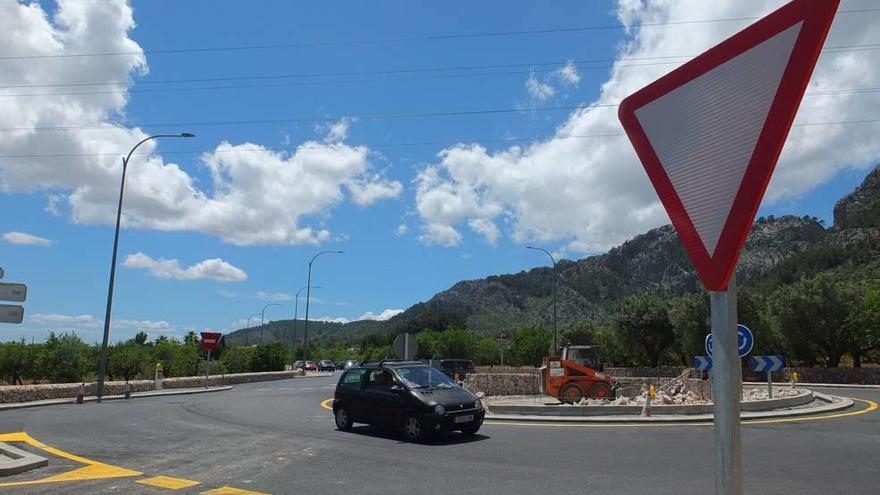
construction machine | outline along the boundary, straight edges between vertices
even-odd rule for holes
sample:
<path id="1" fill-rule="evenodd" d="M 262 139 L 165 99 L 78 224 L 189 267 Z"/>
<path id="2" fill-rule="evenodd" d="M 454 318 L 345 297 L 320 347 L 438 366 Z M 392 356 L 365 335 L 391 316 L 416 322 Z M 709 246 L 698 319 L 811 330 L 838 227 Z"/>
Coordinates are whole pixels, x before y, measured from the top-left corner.
<path id="1" fill-rule="evenodd" d="M 561 357 L 549 356 L 544 358 L 544 365 L 541 369 L 542 375 L 543 393 L 556 398 L 565 403 L 576 403 L 585 398 L 614 399 L 614 391 L 612 387 L 611 376 L 603 372 L 604 369 L 598 355 L 598 346 L 590 345 L 571 345 L 562 348 Z"/>

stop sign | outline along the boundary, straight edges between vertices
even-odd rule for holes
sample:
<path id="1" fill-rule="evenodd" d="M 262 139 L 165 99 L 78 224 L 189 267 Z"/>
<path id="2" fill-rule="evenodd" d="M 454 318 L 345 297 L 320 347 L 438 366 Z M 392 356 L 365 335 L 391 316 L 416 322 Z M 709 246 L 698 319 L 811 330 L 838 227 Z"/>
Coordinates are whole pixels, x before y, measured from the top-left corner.
<path id="1" fill-rule="evenodd" d="M 222 335 L 221 333 L 207 332 L 201 332 L 201 344 L 204 350 L 209 351 L 214 350 L 217 346 Z"/>

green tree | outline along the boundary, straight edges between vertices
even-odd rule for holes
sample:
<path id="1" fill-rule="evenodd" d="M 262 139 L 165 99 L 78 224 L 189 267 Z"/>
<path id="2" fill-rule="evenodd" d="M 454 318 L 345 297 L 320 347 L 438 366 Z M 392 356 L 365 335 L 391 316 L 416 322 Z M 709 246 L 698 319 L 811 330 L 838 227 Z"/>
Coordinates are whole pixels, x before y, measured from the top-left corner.
<path id="1" fill-rule="evenodd" d="M 474 359 L 478 365 L 494 365 L 500 363 L 500 351 L 498 343 L 495 338 L 487 337 L 478 340 L 475 347 L 474 354 Z"/>
<path id="2" fill-rule="evenodd" d="M 252 363 L 252 371 L 256 372 L 283 371 L 287 360 L 288 350 L 284 344 L 279 342 L 269 344 L 259 345 L 254 348 L 254 353 Z"/>
<path id="3" fill-rule="evenodd" d="M 130 342 L 118 343 L 109 348 L 108 361 L 108 368 L 111 375 L 117 378 L 121 377 L 126 381 L 132 380 L 142 374 L 149 362 L 149 354 L 143 345 L 139 344 L 135 341 L 128 341 Z"/>
<path id="4" fill-rule="evenodd" d="M 598 326 L 593 320 L 583 320 L 569 325 L 562 329 L 561 334 L 561 345 L 589 345 L 596 344 L 596 334 L 598 330 Z"/>
<path id="5" fill-rule="evenodd" d="M 514 331 L 510 338 L 511 346 L 511 354 L 515 363 L 522 365 L 540 366 L 543 362 L 544 357 L 548 355 L 552 342 L 552 336 L 551 332 L 540 326 L 533 326 Z"/>
<path id="6" fill-rule="evenodd" d="M 849 351 L 853 358 L 853 367 L 861 367 L 862 358 L 880 350 L 880 283 L 876 283 L 865 291 L 864 296 L 859 299 L 853 312 L 850 316 L 850 323 L 853 333 L 852 347 Z"/>
<path id="7" fill-rule="evenodd" d="M 472 359 L 474 356 L 478 340 L 476 336 L 468 330 L 460 329 L 449 329 L 440 333 L 437 344 L 440 357 L 447 358 Z"/>
<path id="8" fill-rule="evenodd" d="M 810 365 L 822 360 L 828 367 L 837 367 L 843 355 L 853 348 L 854 338 L 850 317 L 854 311 L 855 299 L 845 288 L 837 284 L 827 275 L 821 275 L 780 288 L 775 294 L 771 303 L 773 315 L 778 325 L 783 338 L 785 347 L 793 358 L 800 360 Z"/>
<path id="9" fill-rule="evenodd" d="M 226 370 L 230 373 L 242 373 L 251 371 L 254 353 L 254 347 L 237 346 L 228 349 L 222 356 L 220 360 L 224 365 Z"/>
<path id="10" fill-rule="evenodd" d="M 671 300 L 669 311 L 669 319 L 672 324 L 675 337 L 676 348 L 680 363 L 684 365 L 690 365 L 694 356 L 705 354 L 705 340 L 710 328 L 710 312 L 708 295 L 705 291 L 701 294 L 690 294 Z"/>
<path id="11" fill-rule="evenodd" d="M 67 383 L 80 382 L 91 367 L 91 354 L 89 346 L 73 333 L 64 333 L 60 335 L 51 332 L 43 348 L 44 350 L 38 358 L 39 375 L 55 383 Z"/>
<path id="12" fill-rule="evenodd" d="M 41 344 L 29 345 L 23 341 L 0 344 L 0 376 L 5 381 L 13 385 L 23 385 L 24 378 L 33 378 L 35 369 L 35 362 L 38 355 L 43 346 Z"/>
<path id="13" fill-rule="evenodd" d="M 143 331 L 139 331 L 132 340 L 135 343 L 139 345 L 146 345 L 146 344 L 148 340 L 148 335 L 147 333 Z"/>
<path id="14" fill-rule="evenodd" d="M 619 303 L 613 318 L 613 325 L 622 344 L 632 352 L 632 354 L 653 367 L 657 367 L 668 348 L 673 344 L 675 337 L 672 324 L 670 321 L 667 301 L 656 295 L 646 294 L 627 297 Z"/>

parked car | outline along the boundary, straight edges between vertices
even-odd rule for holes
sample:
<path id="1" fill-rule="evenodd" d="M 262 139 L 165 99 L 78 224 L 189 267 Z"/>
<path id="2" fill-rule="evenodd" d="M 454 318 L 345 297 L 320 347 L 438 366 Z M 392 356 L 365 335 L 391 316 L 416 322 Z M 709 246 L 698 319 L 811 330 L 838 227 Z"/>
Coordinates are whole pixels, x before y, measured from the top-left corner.
<path id="1" fill-rule="evenodd" d="M 467 375 L 475 372 L 475 365 L 472 361 L 464 359 L 441 359 L 437 368 L 451 378 L 459 380 L 463 380 Z"/>
<path id="2" fill-rule="evenodd" d="M 345 369 L 345 362 L 347 361 L 339 361 L 335 363 L 335 366 L 336 370 L 341 370 Z"/>
<path id="3" fill-rule="evenodd" d="M 300 369 L 304 369 L 305 363 L 303 360 L 298 360 L 294 362 L 293 367 L 294 370 Z"/>
<path id="4" fill-rule="evenodd" d="M 320 360 L 317 365 L 317 371 L 327 371 L 332 372 L 336 369 L 335 365 L 333 361 L 327 360 Z"/>
<path id="5" fill-rule="evenodd" d="M 309 371 L 317 371 L 317 365 L 314 361 L 307 360 L 304 364 L 304 370 Z"/>
<path id="6" fill-rule="evenodd" d="M 342 369 L 346 369 L 354 367 L 357 367 L 361 365 L 361 362 L 356 360 L 349 360 L 344 363 L 344 365 Z"/>
<path id="7" fill-rule="evenodd" d="M 363 423 L 402 430 L 406 439 L 412 441 L 422 441 L 439 432 L 458 430 L 467 435 L 475 435 L 481 427 L 485 414 L 481 401 L 472 393 L 458 385 L 438 369 L 416 361 L 386 361 L 367 363 L 359 367 L 349 368 L 340 378 L 335 391 L 333 409 L 337 429 L 349 431 L 354 423 Z"/>

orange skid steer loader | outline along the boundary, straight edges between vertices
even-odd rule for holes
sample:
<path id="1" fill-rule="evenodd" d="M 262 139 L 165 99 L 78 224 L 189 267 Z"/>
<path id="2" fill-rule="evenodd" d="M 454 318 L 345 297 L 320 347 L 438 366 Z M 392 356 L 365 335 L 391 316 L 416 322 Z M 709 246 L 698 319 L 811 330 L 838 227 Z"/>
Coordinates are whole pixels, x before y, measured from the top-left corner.
<path id="1" fill-rule="evenodd" d="M 597 346 L 570 346 L 562 348 L 562 357 L 544 357 L 544 365 L 541 369 L 542 375 L 543 393 L 556 398 L 565 403 L 576 403 L 585 398 L 614 399 L 614 392 L 611 381 L 611 376 L 603 372 L 603 368 L 597 354 Z"/>

